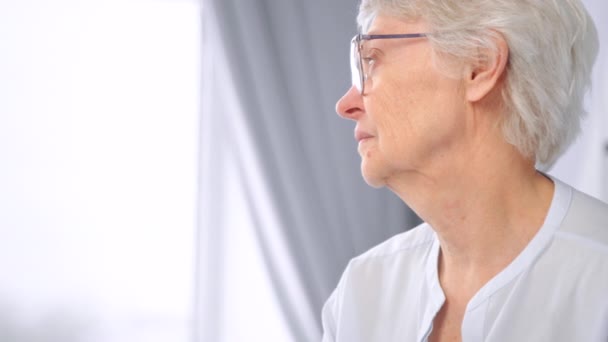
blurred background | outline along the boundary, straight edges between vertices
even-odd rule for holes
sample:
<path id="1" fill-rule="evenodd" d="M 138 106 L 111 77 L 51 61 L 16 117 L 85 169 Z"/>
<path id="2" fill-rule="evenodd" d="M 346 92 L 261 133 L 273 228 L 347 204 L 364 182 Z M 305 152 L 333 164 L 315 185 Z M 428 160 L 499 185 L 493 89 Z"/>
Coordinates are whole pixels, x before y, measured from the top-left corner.
<path id="1" fill-rule="evenodd" d="M 320 339 L 320 311 L 349 259 L 383 240 L 418 224 L 418 219 L 390 191 L 370 189 L 361 178 L 352 125 L 334 114 L 334 103 L 350 85 L 348 53 L 350 39 L 356 32 L 357 0 L 249 0 L 20 0 L 0 0 L 0 342 L 56 342 L 315 341 Z M 608 4 L 602 0 L 584 0 L 600 32 L 602 48 L 595 68 L 593 93 L 587 99 L 589 112 L 582 135 L 549 173 L 602 200 L 608 201 L 608 22 L 599 14 L 608 12 Z"/>

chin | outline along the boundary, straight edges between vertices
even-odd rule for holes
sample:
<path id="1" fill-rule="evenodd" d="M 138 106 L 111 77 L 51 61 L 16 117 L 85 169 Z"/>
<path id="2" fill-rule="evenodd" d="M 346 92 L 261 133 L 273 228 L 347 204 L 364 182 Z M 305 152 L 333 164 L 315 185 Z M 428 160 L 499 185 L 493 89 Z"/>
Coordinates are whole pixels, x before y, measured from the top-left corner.
<path id="1" fill-rule="evenodd" d="M 361 172 L 364 179 L 366 183 L 370 186 L 374 188 L 380 188 L 386 186 L 384 177 L 380 177 L 380 175 L 376 172 L 371 171 L 373 170 L 368 170 L 362 162 L 361 168 Z"/>

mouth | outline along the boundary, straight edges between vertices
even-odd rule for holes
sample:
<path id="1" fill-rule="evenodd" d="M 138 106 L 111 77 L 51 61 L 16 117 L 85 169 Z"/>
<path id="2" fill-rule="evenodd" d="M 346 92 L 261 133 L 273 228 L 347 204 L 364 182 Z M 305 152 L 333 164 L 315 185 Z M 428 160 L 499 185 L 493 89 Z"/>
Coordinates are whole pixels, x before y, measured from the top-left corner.
<path id="1" fill-rule="evenodd" d="M 369 139 L 373 137 L 372 135 L 366 132 L 359 130 L 355 130 L 355 139 L 358 143 L 359 142 Z"/>

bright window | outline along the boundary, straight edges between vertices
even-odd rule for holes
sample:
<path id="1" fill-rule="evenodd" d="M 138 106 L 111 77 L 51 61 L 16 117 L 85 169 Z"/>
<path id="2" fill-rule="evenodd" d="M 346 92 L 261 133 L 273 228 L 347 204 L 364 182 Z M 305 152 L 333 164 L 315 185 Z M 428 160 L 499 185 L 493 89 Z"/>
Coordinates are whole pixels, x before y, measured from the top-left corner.
<path id="1" fill-rule="evenodd" d="M 140 1 L 132 0 L 110 1 L 27 0 L 0 2 L 0 40 L 2 47 L 0 70 L 0 294 L 0 341 L 53 341 L 145 342 L 190 341 L 192 328 L 197 175 L 200 42 L 200 9 L 197 1 Z"/>

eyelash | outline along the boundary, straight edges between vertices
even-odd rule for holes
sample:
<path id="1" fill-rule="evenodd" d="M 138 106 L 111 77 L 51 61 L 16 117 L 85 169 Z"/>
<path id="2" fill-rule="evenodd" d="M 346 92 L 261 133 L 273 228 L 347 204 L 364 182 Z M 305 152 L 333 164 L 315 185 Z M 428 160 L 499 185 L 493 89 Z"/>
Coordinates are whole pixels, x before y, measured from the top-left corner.
<path id="1" fill-rule="evenodd" d="M 372 56 L 368 56 L 370 57 L 362 57 L 362 61 L 365 63 L 370 64 L 370 63 L 375 61 L 375 58 Z"/>
<path id="2" fill-rule="evenodd" d="M 376 57 L 377 57 L 373 51 L 369 51 L 367 55 L 363 55 L 362 58 L 362 63 L 366 64 L 370 66 L 376 63 Z"/>

